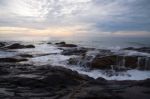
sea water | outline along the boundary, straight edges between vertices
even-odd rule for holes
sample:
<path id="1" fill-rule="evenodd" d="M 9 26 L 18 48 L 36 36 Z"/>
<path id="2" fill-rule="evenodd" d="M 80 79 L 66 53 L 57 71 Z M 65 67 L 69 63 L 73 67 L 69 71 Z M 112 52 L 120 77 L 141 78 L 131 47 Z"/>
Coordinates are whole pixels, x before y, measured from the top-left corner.
<path id="1" fill-rule="evenodd" d="M 73 65 L 71 66 L 67 64 L 67 60 L 71 58 L 77 57 L 79 57 L 75 55 L 67 56 L 61 54 L 62 50 L 57 47 L 56 45 L 52 44 L 47 44 L 47 42 L 51 42 L 53 43 L 63 41 L 70 43 L 77 44 L 77 45 L 86 47 L 100 49 L 98 48 L 109 49 L 116 53 L 128 55 L 132 56 L 133 55 L 138 55 L 149 57 L 150 55 L 150 54 L 146 53 L 139 52 L 135 51 L 120 51 L 121 48 L 130 47 L 150 47 L 150 39 L 148 38 L 129 38 L 121 37 L 123 38 L 115 37 L 92 37 L 84 38 L 86 37 L 76 38 L 77 37 L 71 38 L 73 37 L 67 38 L 58 38 L 42 37 L 40 38 L 26 38 L 20 39 L 22 38 L 15 39 L 11 38 L 13 39 L 4 38 L 0 39 L 2 41 L 11 41 L 11 43 L 14 42 L 27 43 L 36 45 L 35 46 L 35 48 L 27 49 L 21 49 L 15 50 L 11 52 L 7 51 L 0 51 L 0 57 L 10 57 L 15 56 L 18 54 L 23 53 L 35 55 L 42 54 L 47 54 L 49 55 L 34 57 L 29 59 L 28 63 L 31 63 L 38 66 L 38 65 L 42 65 L 61 66 L 76 71 L 82 74 L 84 74 L 94 78 L 102 77 L 108 80 L 141 80 L 145 79 L 150 78 L 150 71 L 144 71 L 133 69 L 135 70 L 130 70 L 123 72 L 118 72 L 120 73 L 113 72 L 114 74 L 115 75 L 109 76 L 104 72 L 106 71 L 96 69 L 94 70 L 88 70 L 88 67 L 87 69 L 83 66 L 75 65 L 74 67 Z M 94 56 L 97 52 L 96 50 L 92 52 L 87 53 L 89 54 L 92 54 L 94 58 Z M 138 67 L 140 64 L 140 62 L 138 62 Z M 125 59 L 123 62 L 124 62 L 125 65 Z M 140 57 L 139 60 L 140 61 Z"/>

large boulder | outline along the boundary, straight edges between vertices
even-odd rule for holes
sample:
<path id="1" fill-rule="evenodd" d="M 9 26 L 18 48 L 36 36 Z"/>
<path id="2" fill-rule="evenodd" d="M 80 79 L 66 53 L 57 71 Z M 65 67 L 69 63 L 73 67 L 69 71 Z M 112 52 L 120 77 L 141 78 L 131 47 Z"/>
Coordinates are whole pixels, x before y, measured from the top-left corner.
<path id="1" fill-rule="evenodd" d="M 16 44 L 13 44 L 9 46 L 8 46 L 5 48 L 12 49 L 17 49 L 30 48 L 35 48 L 35 46 L 33 45 L 22 45 L 18 43 L 14 43 Z"/>

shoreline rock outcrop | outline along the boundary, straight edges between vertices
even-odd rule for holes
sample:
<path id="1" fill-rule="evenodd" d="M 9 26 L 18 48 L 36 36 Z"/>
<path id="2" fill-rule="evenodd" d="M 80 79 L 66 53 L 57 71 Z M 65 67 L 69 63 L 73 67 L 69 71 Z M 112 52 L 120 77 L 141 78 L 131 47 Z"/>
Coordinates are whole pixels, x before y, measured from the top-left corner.
<path id="1" fill-rule="evenodd" d="M 70 70 L 62 67 L 48 66 L 36 66 L 25 64 L 0 64 L 1 69 L 0 67 L 1 74 L 3 71 L 3 75 L 0 74 L 0 90 L 4 90 L 0 92 L 0 98 L 3 99 L 7 98 L 22 99 L 26 98 L 29 99 L 35 98 L 38 99 L 44 98 L 53 99 L 105 99 L 134 99 L 132 98 L 141 99 L 149 99 L 150 97 L 150 79 L 139 81 L 119 81 L 111 80 L 109 81 L 102 78 L 101 77 L 96 79 L 91 78 L 85 75 L 79 74 L 75 71 Z M 135 94 L 132 97 L 131 94 Z"/>
<path id="2" fill-rule="evenodd" d="M 5 47 L 8 49 L 17 49 L 30 48 L 35 48 L 35 46 L 33 45 L 22 45 L 18 43 L 14 43 L 16 44 L 13 44 Z"/>
<path id="3" fill-rule="evenodd" d="M 77 45 L 73 44 L 66 44 L 66 42 L 61 42 L 57 43 L 54 43 L 60 47 L 77 47 Z"/>

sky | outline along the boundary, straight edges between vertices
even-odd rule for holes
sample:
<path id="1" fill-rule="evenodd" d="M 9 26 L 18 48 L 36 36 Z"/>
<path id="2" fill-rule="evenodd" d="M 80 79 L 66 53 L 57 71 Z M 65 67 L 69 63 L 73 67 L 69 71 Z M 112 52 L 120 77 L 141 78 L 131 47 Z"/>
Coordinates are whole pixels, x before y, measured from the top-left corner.
<path id="1" fill-rule="evenodd" d="M 0 0 L 0 36 L 9 36 L 13 35 L 24 36 L 64 36 L 83 35 L 94 36 L 92 35 L 99 36 L 127 36 L 150 37 L 150 0 Z"/>

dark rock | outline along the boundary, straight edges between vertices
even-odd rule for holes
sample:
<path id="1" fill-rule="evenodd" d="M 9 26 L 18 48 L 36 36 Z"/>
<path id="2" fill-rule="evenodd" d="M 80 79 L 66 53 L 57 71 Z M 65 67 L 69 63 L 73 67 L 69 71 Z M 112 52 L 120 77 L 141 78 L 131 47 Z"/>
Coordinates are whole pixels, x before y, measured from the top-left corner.
<path id="1" fill-rule="evenodd" d="M 60 47 L 77 47 L 77 45 L 71 44 L 67 44 L 63 45 L 60 45 Z"/>
<path id="2" fill-rule="evenodd" d="M 78 58 L 71 58 L 68 60 L 68 64 L 73 65 L 77 65 L 78 64 L 80 59 Z"/>
<path id="3" fill-rule="evenodd" d="M 5 48 L 12 49 L 16 49 L 29 48 L 35 48 L 35 46 L 33 45 L 22 45 L 18 43 L 14 43 L 16 44 L 13 44 L 9 46 L 8 46 Z"/>
<path id="4" fill-rule="evenodd" d="M 0 42 L 0 47 L 4 47 L 5 45 L 5 43 L 4 42 Z"/>
<path id="5" fill-rule="evenodd" d="M 84 55 L 87 51 L 87 49 L 83 48 L 79 48 L 81 49 L 74 48 L 76 49 L 67 49 L 62 52 L 63 55 Z"/>
<path id="6" fill-rule="evenodd" d="M 11 58 L 0 58 L 0 63 L 6 62 L 10 62 L 11 63 L 16 62 L 27 61 L 27 59 L 23 59 Z"/>
<path id="7" fill-rule="evenodd" d="M 35 48 L 35 46 L 33 45 L 24 45 L 25 48 Z"/>
<path id="8" fill-rule="evenodd" d="M 46 43 L 49 44 L 53 44 L 50 42 Z"/>
<path id="9" fill-rule="evenodd" d="M 124 50 L 134 50 L 136 48 L 132 47 L 127 47 L 129 48 L 124 48 Z"/>
<path id="10" fill-rule="evenodd" d="M 2 67 L 0 67 L 0 75 L 4 75 L 9 74 L 9 72 L 6 68 Z"/>
<path id="11" fill-rule="evenodd" d="M 148 68 L 149 67 L 145 68 L 146 63 L 146 59 L 144 58 L 140 60 L 140 67 L 138 67 L 138 57 L 136 56 L 122 56 L 113 55 L 109 56 L 99 57 L 94 58 L 92 62 L 91 61 L 90 66 L 91 68 L 104 69 L 112 69 L 112 65 L 113 67 L 113 69 L 117 70 L 121 69 L 119 70 L 124 69 L 138 69 L 136 68 L 141 69 L 148 69 L 146 70 L 150 69 Z M 147 60 L 147 64 L 149 64 L 149 60 Z"/>
<path id="12" fill-rule="evenodd" d="M 91 68 L 95 68 L 104 69 L 111 69 L 111 65 L 115 65 L 116 63 L 116 56 L 107 56 L 98 58 L 97 57 L 94 59 L 93 60 L 91 63 Z"/>
<path id="13" fill-rule="evenodd" d="M 22 71 L 23 70 L 17 70 L 17 69 L 20 65 L 21 64 L 16 64 L 13 68 L 9 68 L 9 66 L 2 65 L 2 67 L 0 64 L 0 75 L 9 74 L 9 72 L 7 72 L 7 69 L 11 69 L 11 70 L 15 69 L 15 76 L 13 73 L 10 75 L 4 76 L 0 76 L 0 87 L 1 91 L 0 98 L 4 98 L 5 99 L 6 97 L 9 99 L 13 98 L 16 99 L 28 99 L 32 98 L 39 99 L 43 98 L 52 99 L 103 99 L 133 99 L 135 96 L 135 99 L 149 99 L 150 97 L 149 93 L 150 91 L 149 86 L 150 88 L 150 81 L 149 79 L 141 81 L 116 81 L 106 80 L 102 78 L 100 78 L 94 79 L 84 75 L 79 74 L 75 71 L 70 70 L 62 67 L 42 66 L 35 66 L 35 67 L 31 65 L 30 68 L 27 68 Z M 36 75 L 39 77 L 34 77 L 18 76 L 21 74 L 26 75 Z M 5 71 L 1 69 L 7 68 Z M 21 67 L 23 66 L 22 64 Z"/>
<path id="14" fill-rule="evenodd" d="M 138 84 L 137 82 L 138 86 L 144 86 L 148 88 L 150 88 L 150 79 L 145 79 L 147 80 L 140 81 Z"/>
<path id="15" fill-rule="evenodd" d="M 150 53 L 150 47 L 143 47 L 139 48 L 129 47 L 128 48 L 124 48 L 124 50 L 132 50 L 142 52 Z"/>
<path id="16" fill-rule="evenodd" d="M 102 82 L 106 81 L 104 78 L 100 77 L 95 80 Z"/>
<path id="17" fill-rule="evenodd" d="M 26 54 L 23 54 L 19 55 L 19 56 L 27 58 L 32 58 L 33 56 L 34 55 Z"/>
<path id="18" fill-rule="evenodd" d="M 57 45 L 65 45 L 67 43 L 63 42 L 58 42 L 60 43 L 54 43 Z"/>
<path id="19" fill-rule="evenodd" d="M 66 44 L 65 42 L 62 42 L 58 43 L 54 43 L 60 47 L 77 47 L 77 45 L 71 44 Z"/>

